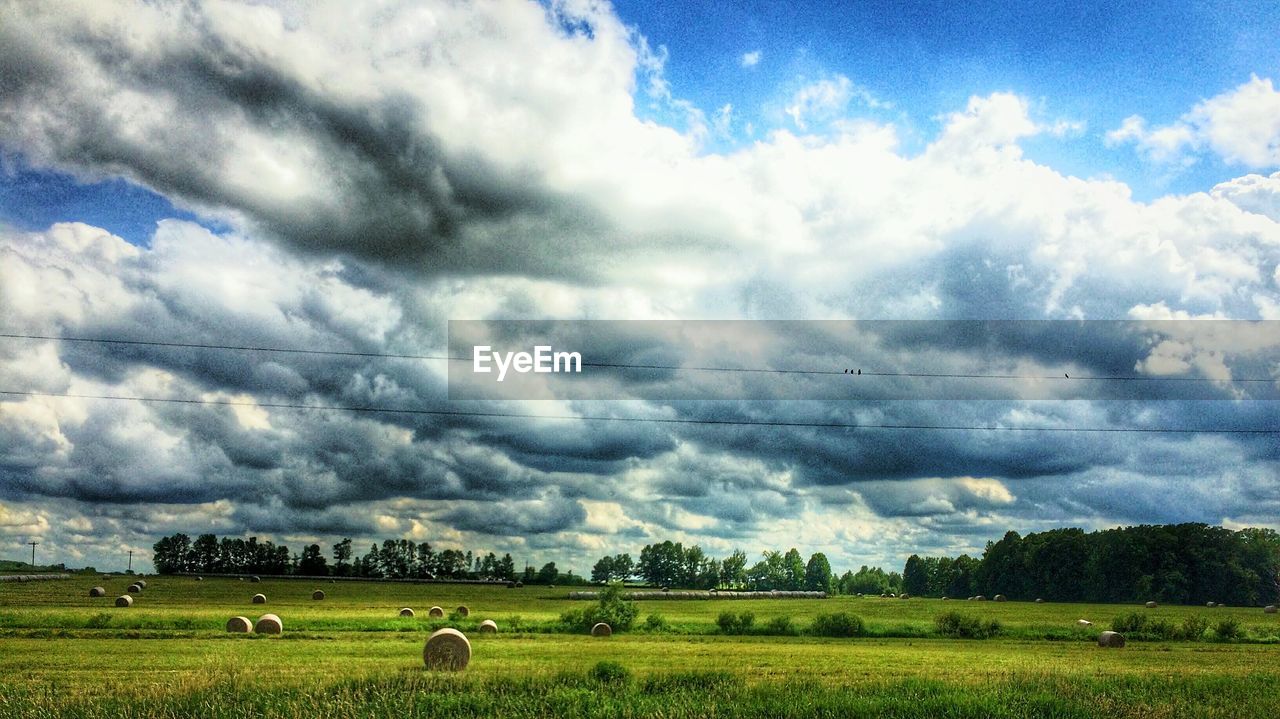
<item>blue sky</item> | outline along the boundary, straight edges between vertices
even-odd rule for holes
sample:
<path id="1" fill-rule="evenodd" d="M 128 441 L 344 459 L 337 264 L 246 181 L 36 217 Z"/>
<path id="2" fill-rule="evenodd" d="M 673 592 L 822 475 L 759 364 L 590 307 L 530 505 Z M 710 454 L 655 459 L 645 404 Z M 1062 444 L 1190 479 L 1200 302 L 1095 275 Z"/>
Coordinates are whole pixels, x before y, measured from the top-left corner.
<path id="1" fill-rule="evenodd" d="M 667 401 L 619 384 L 603 400 L 514 402 L 515 413 L 778 420 L 772 428 L 577 420 L 292 412 L 280 404 L 451 407 L 444 364 L 379 356 L 443 354 L 448 320 L 1280 319 L 1280 7 L 1273 3 L 902 3 L 807 4 L 526 2 L 259 3 L 235 0 L 129 4 L 115 14 L 95 0 L 5 4 L 0 43 L 0 300 L 5 333 L 336 350 L 329 356 L 0 340 L 0 390 L 181 399 L 183 405 L 10 395 L 0 401 L 0 548 L 38 539 L 51 556 L 104 567 L 172 532 L 256 535 L 292 545 L 400 537 L 585 570 L 599 557 L 667 539 L 700 544 L 712 554 L 780 548 L 825 552 L 837 567 L 899 566 L 908 554 L 974 553 L 1006 531 L 1196 520 L 1229 526 L 1280 526 L 1280 447 L 1266 435 L 1061 434 L 1052 428 L 1277 427 L 1275 402 L 1062 400 L 1017 402 Z M 1216 381 L 1280 368 L 1258 349 L 1216 352 L 1191 321 L 1120 353 L 1086 342 L 1075 358 L 1002 339 L 992 357 L 946 341 L 861 357 L 899 371 L 930 361 L 1032 374 L 1101 366 Z M 838 441 L 800 424 L 1023 426 L 1035 432 L 844 432 Z M 733 344 L 725 362 L 789 365 L 796 358 Z M 699 335 L 664 352 L 663 361 L 697 361 Z"/>
<path id="2" fill-rule="evenodd" d="M 1251 75 L 1274 76 L 1280 69 L 1280 4 L 1263 2 L 1081 2 L 1077 3 L 872 1 L 839 3 L 714 2 L 678 4 L 621 0 L 617 12 L 656 45 L 668 48 L 666 74 L 674 95 L 688 99 L 707 112 L 731 103 L 736 117 L 734 142 L 748 142 L 741 129 L 746 121 L 762 129 L 778 123 L 777 110 L 801 84 L 840 74 L 894 107 L 881 110 L 854 107 L 854 111 L 879 121 L 892 120 L 909 127 L 907 150 L 915 148 L 938 131 L 938 117 L 963 105 L 968 96 L 1008 90 L 1032 99 L 1043 119 L 1083 122 L 1086 130 L 1074 137 L 1033 140 L 1025 145 L 1027 156 L 1084 177 L 1107 173 L 1130 184 L 1138 198 L 1203 190 L 1240 172 L 1210 157 L 1172 176 L 1141 161 L 1130 148 L 1106 148 L 1102 136 L 1132 114 L 1141 114 L 1157 125 L 1174 121 L 1197 102 L 1247 81 Z M 744 68 L 743 55 L 759 52 L 758 64 Z"/>

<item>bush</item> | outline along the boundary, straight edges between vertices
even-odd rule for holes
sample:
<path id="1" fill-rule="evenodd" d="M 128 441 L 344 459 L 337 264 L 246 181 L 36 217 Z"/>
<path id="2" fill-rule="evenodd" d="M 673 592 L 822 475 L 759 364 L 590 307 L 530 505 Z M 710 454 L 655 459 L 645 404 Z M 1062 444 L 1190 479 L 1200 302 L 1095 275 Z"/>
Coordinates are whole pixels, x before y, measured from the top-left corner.
<path id="1" fill-rule="evenodd" d="M 772 618 L 765 624 L 763 633 L 772 636 L 793 636 L 798 633 L 790 616 L 783 615 Z"/>
<path id="2" fill-rule="evenodd" d="M 817 636 L 845 638 L 865 635 L 865 626 L 863 621 L 860 617 L 844 612 L 830 614 L 824 614 L 816 616 L 810 628 L 810 633 Z"/>
<path id="3" fill-rule="evenodd" d="M 1214 625 L 1213 632 L 1216 639 L 1220 641 L 1230 641 L 1244 638 L 1244 631 L 1238 619 L 1231 618 L 1227 618 L 1219 621 Z"/>
<path id="4" fill-rule="evenodd" d="M 629 683 L 632 677 L 631 671 L 621 664 L 614 661 L 604 660 L 596 663 L 587 674 L 591 679 L 601 684 L 620 685 Z"/>
<path id="5" fill-rule="evenodd" d="M 572 610 L 561 615 L 561 622 L 571 629 L 576 630 L 587 631 L 596 624 L 602 622 L 607 624 L 616 632 L 631 629 L 640 611 L 633 602 L 624 598 L 621 583 L 615 582 L 610 584 L 601 591 L 597 605 L 584 609 Z"/>
<path id="6" fill-rule="evenodd" d="M 1002 628 L 1000 623 L 993 619 L 985 620 L 952 611 L 939 615 L 935 619 L 935 624 L 938 634 L 949 637 L 967 639 L 985 639 L 998 636 Z"/>
<path id="7" fill-rule="evenodd" d="M 644 627 L 647 631 L 658 632 L 667 630 L 669 626 L 665 618 L 658 614 L 654 613 L 647 616 L 645 620 Z"/>
<path id="8" fill-rule="evenodd" d="M 1202 640 L 1209 624 L 1208 620 L 1202 616 L 1187 616 L 1183 620 L 1179 633 L 1179 638 L 1191 641 L 1198 641 Z"/>
<path id="9" fill-rule="evenodd" d="M 1111 630 L 1126 635 L 1138 634 L 1145 631 L 1147 624 L 1147 618 L 1144 614 L 1133 612 L 1114 618 L 1111 623 Z"/>
<path id="10" fill-rule="evenodd" d="M 720 613 L 717 619 L 717 623 L 723 634 L 745 634 L 749 632 L 754 623 L 755 615 L 749 612 L 744 612 L 737 614 L 731 611 L 725 611 Z"/>

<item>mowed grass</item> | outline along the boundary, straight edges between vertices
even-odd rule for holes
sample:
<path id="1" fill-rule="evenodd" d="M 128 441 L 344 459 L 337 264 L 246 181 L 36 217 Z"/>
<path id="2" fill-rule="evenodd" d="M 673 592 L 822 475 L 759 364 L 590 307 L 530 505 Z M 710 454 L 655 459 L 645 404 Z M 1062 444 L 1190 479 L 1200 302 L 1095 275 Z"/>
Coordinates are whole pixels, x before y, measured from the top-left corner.
<path id="1" fill-rule="evenodd" d="M 1280 645 L 1263 643 L 1133 642 L 1123 650 L 1102 650 L 1090 640 L 1116 616 L 1135 611 L 1177 621 L 1188 614 L 1237 618 L 1256 641 L 1280 633 L 1280 620 L 1255 608 L 1136 607 L 1126 606 L 838 598 L 823 600 L 658 601 L 641 603 L 641 617 L 658 612 L 672 625 L 672 632 L 635 632 L 603 639 L 547 631 L 563 611 L 584 605 L 567 599 L 567 589 L 264 580 L 152 578 L 132 609 L 111 606 L 129 580 L 100 578 L 0 586 L 0 717 L 122 716 L 304 717 L 351 716 L 780 716 L 975 717 L 1088 716 L 1257 717 L 1280 714 Z M 812 637 L 720 636 L 714 618 L 724 610 L 753 612 L 759 623 L 784 614 L 803 628 L 818 614 L 845 610 L 863 617 L 872 633 L 907 634 L 893 638 L 824 639 Z M 464 673 L 444 675 L 423 670 L 421 652 L 426 630 L 451 623 L 466 630 L 489 617 L 504 629 L 494 637 L 470 632 L 474 658 Z M 937 613 L 950 610 L 999 619 L 1007 630 L 1000 639 L 969 641 L 927 637 Z M 222 627 L 231 615 L 258 616 L 268 611 L 283 617 L 283 637 L 227 635 Z M 427 621 L 426 610 L 434 604 L 451 611 L 462 603 L 473 611 L 464 622 Z M 617 662 L 623 676 L 599 676 L 599 662 Z M 109 591 L 104 599 L 89 599 L 88 589 L 99 584 Z M 402 605 L 419 612 L 413 620 L 395 616 Z M 1089 631 L 1074 626 L 1078 617 L 1096 623 Z M 249 603 L 258 591 L 269 598 L 266 606 Z M 328 594 L 322 602 L 309 598 L 316 587 Z"/>

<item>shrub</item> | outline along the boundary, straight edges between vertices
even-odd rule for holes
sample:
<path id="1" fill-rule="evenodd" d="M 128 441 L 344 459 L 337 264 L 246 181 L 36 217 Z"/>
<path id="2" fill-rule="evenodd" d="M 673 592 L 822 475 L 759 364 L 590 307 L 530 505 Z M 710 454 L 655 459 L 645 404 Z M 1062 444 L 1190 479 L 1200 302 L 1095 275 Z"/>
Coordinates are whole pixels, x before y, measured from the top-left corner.
<path id="1" fill-rule="evenodd" d="M 843 638 L 861 636 L 865 634 L 865 626 L 863 621 L 860 617 L 844 612 L 828 614 L 823 614 L 816 616 L 810 628 L 810 632 L 815 636 L 834 637 Z"/>
<path id="2" fill-rule="evenodd" d="M 775 636 L 793 636 L 798 633 L 790 616 L 782 615 L 770 619 L 764 626 L 764 634 Z"/>
<path id="3" fill-rule="evenodd" d="M 1183 620 L 1179 633 L 1179 638 L 1191 641 L 1198 641 L 1202 640 L 1209 624 L 1208 620 L 1202 616 L 1187 616 Z"/>
<path id="4" fill-rule="evenodd" d="M 631 628 L 637 618 L 639 611 L 634 602 L 624 598 L 621 583 L 615 582 L 605 587 L 600 593 L 597 605 L 588 608 L 572 610 L 561 615 L 561 622 L 573 630 L 589 631 L 597 623 L 606 623 L 615 631 L 625 631 Z"/>
<path id="5" fill-rule="evenodd" d="M 597 682 L 603 684 L 620 685 L 629 683 L 632 677 L 631 671 L 621 664 L 614 661 L 604 660 L 596 663 L 588 673 L 589 678 Z"/>
<path id="6" fill-rule="evenodd" d="M 1215 638 L 1220 641 L 1230 641 L 1244 638 L 1244 631 L 1239 621 L 1234 618 L 1226 618 L 1218 621 L 1214 626 L 1213 631 Z"/>
<path id="7" fill-rule="evenodd" d="M 648 631 L 657 632 L 668 630 L 669 626 L 665 618 L 658 614 L 654 613 L 647 616 L 643 627 Z"/>
<path id="8" fill-rule="evenodd" d="M 1147 617 L 1142 613 L 1131 612 L 1131 613 L 1119 616 L 1112 620 L 1111 625 L 1111 630 L 1125 635 L 1138 634 L 1143 632 L 1147 626 Z"/>
<path id="9" fill-rule="evenodd" d="M 943 636 L 966 639 L 985 639 L 998 636 L 1002 628 L 999 622 L 993 619 L 985 620 L 952 611 L 939 615 L 935 619 L 935 625 L 938 633 Z"/>
<path id="10" fill-rule="evenodd" d="M 720 613 L 717 619 L 717 623 L 723 633 L 728 634 L 747 634 L 753 626 L 755 618 L 753 613 L 749 612 L 735 613 L 731 611 L 725 611 Z"/>

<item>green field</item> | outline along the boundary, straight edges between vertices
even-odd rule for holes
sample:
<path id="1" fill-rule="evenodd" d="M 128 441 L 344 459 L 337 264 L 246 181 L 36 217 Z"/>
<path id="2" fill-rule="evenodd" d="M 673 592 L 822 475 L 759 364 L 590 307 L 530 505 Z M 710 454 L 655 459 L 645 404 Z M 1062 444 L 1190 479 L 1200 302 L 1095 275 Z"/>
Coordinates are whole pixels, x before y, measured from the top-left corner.
<path id="1" fill-rule="evenodd" d="M 1009 603 L 838 597 L 825 600 L 642 601 L 638 629 L 603 640 L 565 631 L 558 620 L 563 612 L 589 604 L 567 600 L 565 589 L 280 580 L 152 578 L 132 609 L 111 606 L 129 580 L 81 577 L 66 581 L 0 585 L 0 717 L 334 716 L 780 716 L 973 717 L 1088 716 L 1259 717 L 1280 714 L 1280 618 L 1255 608 L 1139 607 L 1112 605 Z M 1092 639 L 1115 618 L 1135 612 L 1174 624 L 1200 615 L 1210 626 L 1200 641 L 1132 641 L 1122 650 L 1100 650 Z M 472 639 L 473 659 L 467 670 L 452 675 L 425 671 L 421 647 L 429 631 L 445 625 L 460 627 Z M 933 617 L 951 610 L 1001 623 L 997 639 L 963 640 L 939 637 Z M 797 636 L 723 636 L 715 620 L 725 610 L 754 613 L 757 628 L 782 615 L 790 618 Z M 843 639 L 808 636 L 806 630 L 817 614 L 854 613 L 866 622 L 865 636 Z M 266 611 L 280 615 L 286 628 L 283 637 L 227 635 L 222 626 L 233 614 L 255 618 Z M 471 608 L 466 620 L 426 620 L 432 606 Z M 1216 642 L 1213 628 L 1226 618 L 1240 623 L 1237 640 Z M 480 636 L 473 628 L 486 618 L 503 628 L 497 636 Z M 395 616 L 403 605 L 418 611 L 415 620 Z M 87 597 L 95 584 L 109 590 L 102 600 Z M 665 620 L 655 628 L 643 628 L 651 613 Z M 249 603 L 257 591 L 269 598 L 266 606 Z M 316 587 L 328 593 L 322 602 L 309 598 Z M 1095 622 L 1090 629 L 1075 626 L 1080 617 Z"/>

